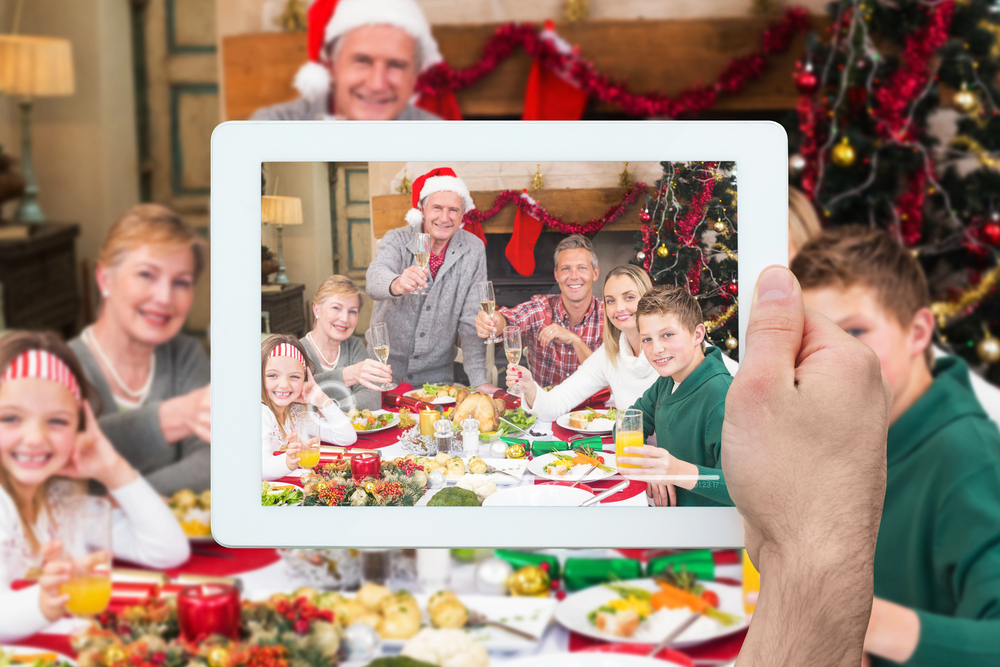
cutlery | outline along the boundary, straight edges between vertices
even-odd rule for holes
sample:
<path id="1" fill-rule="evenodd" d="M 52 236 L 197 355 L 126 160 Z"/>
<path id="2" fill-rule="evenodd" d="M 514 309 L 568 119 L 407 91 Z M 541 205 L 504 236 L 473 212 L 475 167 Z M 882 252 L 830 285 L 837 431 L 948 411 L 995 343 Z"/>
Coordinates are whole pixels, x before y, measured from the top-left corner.
<path id="1" fill-rule="evenodd" d="M 508 425 L 514 429 L 521 434 L 528 437 L 533 437 L 529 432 L 524 430 L 507 420 L 500 416 L 500 421 Z"/>
<path id="2" fill-rule="evenodd" d="M 488 464 L 486 472 L 487 474 L 494 473 L 500 473 L 511 477 L 516 479 L 520 479 L 517 476 L 511 473 L 498 469 L 491 464 Z"/>
<path id="3" fill-rule="evenodd" d="M 671 632 L 652 649 L 646 656 L 653 657 L 658 653 L 665 648 L 692 625 L 697 621 L 701 614 L 698 612 L 694 612 L 685 621 Z"/>
<path id="4" fill-rule="evenodd" d="M 591 464 L 579 479 L 568 488 L 573 488 L 580 484 L 584 479 L 595 467 L 595 466 Z"/>
<path id="5" fill-rule="evenodd" d="M 466 623 L 466 627 L 475 627 L 485 625 L 498 628 L 523 638 L 529 641 L 537 643 L 539 638 L 517 628 L 495 621 L 489 619 L 482 613 L 469 609 L 468 612 L 468 619 Z"/>
<path id="6" fill-rule="evenodd" d="M 626 479 L 601 493 L 586 500 L 578 506 L 583 507 L 592 506 L 626 488 L 631 482 L 627 479 Z"/>

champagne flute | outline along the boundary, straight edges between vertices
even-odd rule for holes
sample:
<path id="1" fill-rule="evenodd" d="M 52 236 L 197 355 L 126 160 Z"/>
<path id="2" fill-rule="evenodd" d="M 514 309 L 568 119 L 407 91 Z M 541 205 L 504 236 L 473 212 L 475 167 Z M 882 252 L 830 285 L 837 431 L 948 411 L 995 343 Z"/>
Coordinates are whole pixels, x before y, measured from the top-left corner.
<path id="1" fill-rule="evenodd" d="M 67 611 L 76 616 L 89 616 L 103 612 L 110 602 L 112 591 L 110 572 L 111 558 L 111 522 L 112 510 L 110 502 L 105 498 L 87 496 L 78 503 L 66 508 L 60 519 L 58 535 L 63 545 L 63 554 L 72 564 L 70 579 L 59 585 L 60 594 L 70 596 L 66 606 Z"/>
<path id="2" fill-rule="evenodd" d="M 320 457 L 320 416 L 317 412 L 305 411 L 298 414 L 294 421 L 294 426 L 301 448 L 298 454 L 299 465 L 304 468 L 313 468 L 318 464 Z"/>
<path id="3" fill-rule="evenodd" d="M 371 338 L 374 352 L 379 361 L 384 364 L 388 363 L 390 350 L 389 339 L 387 324 L 383 322 L 371 324 Z M 383 391 L 389 391 L 398 387 L 397 383 L 391 382 L 389 383 L 384 383 L 379 387 Z M 420 236 L 428 236 L 426 235 L 417 235 Z"/>
<path id="4" fill-rule="evenodd" d="M 505 353 L 510 364 L 516 366 L 520 361 L 522 352 L 521 337 L 521 332 L 519 328 L 509 326 L 505 328 L 503 335 Z M 515 382 L 512 386 L 508 388 L 508 393 L 519 397 L 523 395 L 523 389 L 519 383 Z"/>
<path id="5" fill-rule="evenodd" d="M 492 317 L 495 310 L 495 300 L 494 289 L 491 281 L 478 283 L 478 288 L 481 308 L 488 316 Z M 484 342 L 485 344 L 502 342 L 503 338 L 496 334 L 491 334 Z"/>
<path id="6" fill-rule="evenodd" d="M 641 410 L 636 409 L 618 410 L 617 417 L 615 445 L 616 457 L 623 456 L 633 456 L 624 452 L 625 447 L 640 447 L 644 445 L 643 428 L 643 414 Z M 629 464 L 618 464 L 618 468 L 641 468 L 641 466 Z"/>
<path id="7" fill-rule="evenodd" d="M 426 269 L 429 263 L 430 249 L 430 234 L 419 233 L 415 235 L 413 246 L 414 264 L 422 269 Z M 413 293 L 422 295 L 427 294 L 426 288 L 419 288 Z"/>

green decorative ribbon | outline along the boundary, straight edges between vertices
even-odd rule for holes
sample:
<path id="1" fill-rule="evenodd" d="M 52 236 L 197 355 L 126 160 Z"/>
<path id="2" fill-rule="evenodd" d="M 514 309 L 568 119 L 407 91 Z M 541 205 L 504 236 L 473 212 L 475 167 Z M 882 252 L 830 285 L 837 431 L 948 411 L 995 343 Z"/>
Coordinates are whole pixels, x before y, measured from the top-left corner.
<path id="1" fill-rule="evenodd" d="M 647 566 L 647 575 L 652 576 L 660 573 L 672 566 L 674 570 L 678 572 L 683 568 L 692 573 L 700 580 L 715 581 L 715 562 L 711 550 L 703 549 L 699 550 L 688 551 L 657 557 L 650 560 Z"/>
<path id="2" fill-rule="evenodd" d="M 515 571 L 520 568 L 526 566 L 534 566 L 539 567 L 544 563 L 548 563 L 548 572 L 551 579 L 558 579 L 560 575 L 560 567 L 558 558 L 551 555 L 529 552 L 505 549 L 496 549 L 495 556 L 509 563 Z"/>
<path id="3" fill-rule="evenodd" d="M 554 440 L 547 440 L 543 441 L 535 441 L 531 443 L 531 452 L 533 456 L 539 456 L 557 451 L 564 451 L 569 449 L 568 443 L 564 441 Z"/>
<path id="4" fill-rule="evenodd" d="M 565 563 L 564 582 L 567 591 L 572 592 L 600 584 L 633 579 L 642 578 L 642 566 L 638 560 L 626 558 L 596 559 L 567 558 Z"/>

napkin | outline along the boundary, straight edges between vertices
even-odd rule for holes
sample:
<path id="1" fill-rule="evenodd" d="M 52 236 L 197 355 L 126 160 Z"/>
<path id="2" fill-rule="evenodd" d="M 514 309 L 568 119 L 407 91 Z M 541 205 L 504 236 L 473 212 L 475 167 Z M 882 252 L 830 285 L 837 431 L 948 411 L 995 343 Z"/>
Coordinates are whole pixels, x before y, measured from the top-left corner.
<path id="1" fill-rule="evenodd" d="M 642 567 L 639 561 L 626 558 L 596 559 L 566 558 L 563 576 L 566 589 L 571 592 L 579 590 L 600 584 L 631 579 L 637 579 L 642 577 Z"/>
<path id="2" fill-rule="evenodd" d="M 533 456 L 539 456 L 557 451 L 563 451 L 569 449 L 568 443 L 564 441 L 554 440 L 546 440 L 542 441 L 535 441 L 531 443 L 531 452 Z"/>
<path id="3" fill-rule="evenodd" d="M 706 549 L 681 552 L 654 558 L 649 561 L 647 568 L 647 575 L 652 576 L 660 573 L 672 566 L 678 572 L 682 567 L 695 574 L 698 579 L 711 581 L 715 580 L 715 560 L 711 551 Z"/>

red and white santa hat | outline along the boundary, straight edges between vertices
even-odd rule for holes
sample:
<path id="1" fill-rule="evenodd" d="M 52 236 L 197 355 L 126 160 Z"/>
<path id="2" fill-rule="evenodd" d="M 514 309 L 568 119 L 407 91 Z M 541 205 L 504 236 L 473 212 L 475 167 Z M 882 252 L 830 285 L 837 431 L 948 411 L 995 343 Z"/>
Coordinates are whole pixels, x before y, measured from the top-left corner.
<path id="1" fill-rule="evenodd" d="M 307 43 L 309 62 L 298 71 L 293 84 L 303 97 L 313 97 L 328 93 L 330 86 L 329 70 L 319 62 L 324 48 L 334 40 L 359 27 L 371 25 L 391 25 L 402 29 L 415 39 L 420 56 L 421 72 L 441 62 L 442 58 L 425 16 L 415 0 L 315 0 L 307 12 Z"/>
<path id="2" fill-rule="evenodd" d="M 406 222 L 410 224 L 422 223 L 424 218 L 419 206 L 421 201 L 430 195 L 439 192 L 447 191 L 457 194 L 463 199 L 463 214 L 476 208 L 467 186 L 455 173 L 451 168 L 436 168 L 416 179 L 412 185 L 412 207 L 407 213 L 405 217 Z"/>
<path id="3" fill-rule="evenodd" d="M 37 349 L 30 349 L 24 351 L 13 359 L 0 377 L 0 382 L 29 378 L 39 378 L 53 381 L 67 388 L 78 402 L 81 400 L 81 391 L 77 378 L 65 362 L 58 356 L 45 350 Z"/>

